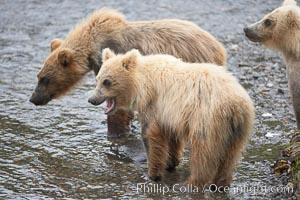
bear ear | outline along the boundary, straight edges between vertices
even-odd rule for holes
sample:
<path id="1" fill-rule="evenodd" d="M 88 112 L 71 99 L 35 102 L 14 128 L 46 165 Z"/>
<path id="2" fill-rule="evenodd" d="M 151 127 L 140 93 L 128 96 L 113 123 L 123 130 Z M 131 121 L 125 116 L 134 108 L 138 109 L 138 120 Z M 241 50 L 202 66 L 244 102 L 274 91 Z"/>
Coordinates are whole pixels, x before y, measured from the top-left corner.
<path id="1" fill-rule="evenodd" d="M 281 5 L 284 6 L 293 5 L 297 5 L 297 2 L 294 0 L 284 0 L 283 4 Z"/>
<path id="2" fill-rule="evenodd" d="M 52 52 L 56 49 L 62 44 L 63 40 L 56 38 L 52 40 L 50 46 L 50 52 Z"/>
<path id="3" fill-rule="evenodd" d="M 112 52 L 109 48 L 105 48 L 102 52 L 102 62 L 103 62 L 111 58 L 116 56 L 113 51 Z"/>
<path id="4" fill-rule="evenodd" d="M 71 49 L 65 48 L 63 49 L 61 49 L 58 53 L 58 60 L 60 64 L 66 67 L 67 66 L 71 64 L 73 60 L 74 54 L 74 53 Z"/>
<path id="5" fill-rule="evenodd" d="M 122 60 L 122 66 L 128 70 L 129 70 L 135 67 L 136 66 L 138 57 L 141 55 L 139 51 L 135 49 L 134 49 L 130 51 L 125 54 L 123 59 Z"/>

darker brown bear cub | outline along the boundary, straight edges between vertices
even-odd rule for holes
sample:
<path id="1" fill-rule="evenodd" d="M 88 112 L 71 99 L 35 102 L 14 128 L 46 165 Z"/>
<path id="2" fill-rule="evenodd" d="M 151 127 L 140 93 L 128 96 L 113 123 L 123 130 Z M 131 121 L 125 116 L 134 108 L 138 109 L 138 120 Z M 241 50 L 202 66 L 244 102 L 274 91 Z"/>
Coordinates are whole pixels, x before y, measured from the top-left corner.
<path id="1" fill-rule="evenodd" d="M 111 10 L 99 10 L 94 13 L 85 21 L 77 26 L 68 35 L 65 40 L 55 39 L 51 42 L 51 52 L 49 56 L 46 60 L 42 69 L 38 74 L 38 83 L 30 101 L 36 105 L 42 105 L 46 104 L 52 99 L 60 97 L 73 88 L 89 71 L 93 71 L 97 74 L 102 63 L 101 58 L 101 53 L 104 48 L 108 47 L 112 49 L 117 53 L 123 53 L 134 48 L 138 49 L 143 54 L 165 53 L 170 54 L 189 62 L 205 62 L 214 63 L 218 65 L 224 65 L 226 61 L 226 53 L 222 45 L 211 35 L 194 24 L 190 22 L 178 20 L 165 20 L 149 21 L 129 22 L 118 12 Z M 117 135 L 128 132 L 131 118 L 133 117 L 132 113 L 119 110 L 108 117 L 108 129 L 109 135 Z"/>
<path id="2" fill-rule="evenodd" d="M 219 186 L 229 186 L 232 180 L 232 173 L 235 165 L 240 158 L 243 150 L 252 132 L 254 117 L 254 109 L 251 99 L 245 90 L 232 75 L 222 67 L 211 64 L 186 63 L 170 55 L 153 55 L 143 56 L 136 50 L 132 50 L 124 55 L 116 55 L 107 48 L 103 52 L 103 64 L 97 76 L 97 86 L 94 94 L 88 101 L 97 106 L 105 101 L 110 102 L 105 110 L 106 114 L 112 114 L 119 109 L 128 110 L 137 110 L 145 129 L 148 145 L 148 174 L 151 179 L 158 180 L 162 177 L 164 170 L 172 168 L 177 165 L 180 160 L 185 142 L 189 142 L 191 150 L 190 166 L 191 171 L 188 183 L 197 186 L 202 186 L 213 183 Z"/>

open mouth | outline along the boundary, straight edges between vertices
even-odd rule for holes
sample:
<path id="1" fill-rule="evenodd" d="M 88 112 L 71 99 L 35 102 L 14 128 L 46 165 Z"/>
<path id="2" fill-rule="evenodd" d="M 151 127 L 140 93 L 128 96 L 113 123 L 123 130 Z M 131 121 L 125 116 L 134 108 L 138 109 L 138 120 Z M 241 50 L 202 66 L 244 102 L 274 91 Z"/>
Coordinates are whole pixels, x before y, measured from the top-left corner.
<path id="1" fill-rule="evenodd" d="M 108 98 L 107 97 L 106 102 L 105 114 L 108 114 L 114 111 L 116 107 L 115 104 L 116 106 L 115 98 Z"/>

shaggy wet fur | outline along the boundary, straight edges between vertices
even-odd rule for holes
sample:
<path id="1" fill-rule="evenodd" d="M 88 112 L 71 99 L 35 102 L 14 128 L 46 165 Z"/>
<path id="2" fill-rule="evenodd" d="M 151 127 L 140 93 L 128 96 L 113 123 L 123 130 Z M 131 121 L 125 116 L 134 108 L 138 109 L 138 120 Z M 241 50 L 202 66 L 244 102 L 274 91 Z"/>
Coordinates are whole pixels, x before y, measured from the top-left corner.
<path id="1" fill-rule="evenodd" d="M 148 144 L 148 176 L 155 181 L 161 179 L 165 169 L 174 169 L 178 164 L 182 155 L 184 143 L 189 142 L 191 149 L 190 167 L 191 171 L 188 183 L 199 186 L 211 183 L 224 186 L 231 183 L 233 170 L 243 151 L 251 135 L 254 118 L 254 107 L 248 94 L 233 76 L 222 67 L 211 64 L 195 64 L 187 63 L 168 55 L 161 55 L 141 56 L 137 50 L 133 50 L 123 55 L 114 55 L 109 49 L 105 49 L 103 53 L 104 63 L 97 77 L 97 86 L 94 97 L 98 98 L 115 97 L 117 109 L 129 110 L 132 104 L 139 113 L 142 122 L 147 124 L 146 133 Z M 111 81 L 112 86 L 108 88 L 102 84 L 105 79 Z"/>

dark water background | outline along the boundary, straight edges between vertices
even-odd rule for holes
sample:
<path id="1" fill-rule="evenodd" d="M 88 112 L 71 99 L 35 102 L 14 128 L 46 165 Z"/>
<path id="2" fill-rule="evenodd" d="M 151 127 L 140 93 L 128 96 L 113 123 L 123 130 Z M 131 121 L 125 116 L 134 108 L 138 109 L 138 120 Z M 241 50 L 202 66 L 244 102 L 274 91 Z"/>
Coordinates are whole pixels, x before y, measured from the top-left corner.
<path id="1" fill-rule="evenodd" d="M 193 21 L 211 33 L 224 44 L 228 52 L 228 68 L 237 76 L 253 98 L 257 111 L 257 116 L 254 134 L 245 154 L 235 173 L 232 188 L 245 186 L 285 186 L 288 177 L 276 177 L 272 172 L 272 164 L 280 155 L 280 149 L 284 143 L 288 142 L 295 128 L 295 122 L 288 95 L 285 67 L 279 55 L 249 41 L 244 37 L 242 29 L 245 25 L 254 22 L 273 9 L 280 5 L 281 1 L 248 0 L 238 1 L 230 0 L 198 1 L 194 0 L 180 1 L 161 0 L 137 1 L 106 1 L 55 0 L 49 1 L 27 0 L 0 0 L 0 145 L 0 199 L 76 199 L 125 198 L 134 199 L 159 198 L 176 199 L 199 198 L 199 195 L 178 193 L 158 194 L 136 193 L 136 183 L 148 183 L 146 163 L 138 162 L 144 151 L 139 133 L 139 124 L 135 122 L 135 129 L 127 139 L 112 141 L 106 140 L 106 116 L 101 108 L 91 106 L 86 100 L 96 83 L 92 73 L 84 80 L 82 84 L 69 95 L 59 100 L 55 100 L 43 107 L 36 107 L 28 101 L 37 81 L 36 75 L 49 53 L 50 40 L 56 37 L 63 38 L 73 26 L 95 9 L 105 7 L 117 9 L 125 14 L 129 20 L 149 20 L 167 18 L 175 18 Z M 234 199 L 287 199 L 288 195 L 283 192 L 241 192 L 235 193 L 231 191 L 228 195 L 205 194 L 205 198 Z M 168 174 L 163 184 L 171 185 L 185 180 L 188 173 L 188 161 L 186 157 L 176 173 Z M 270 112 L 269 118 L 262 115 Z"/>

